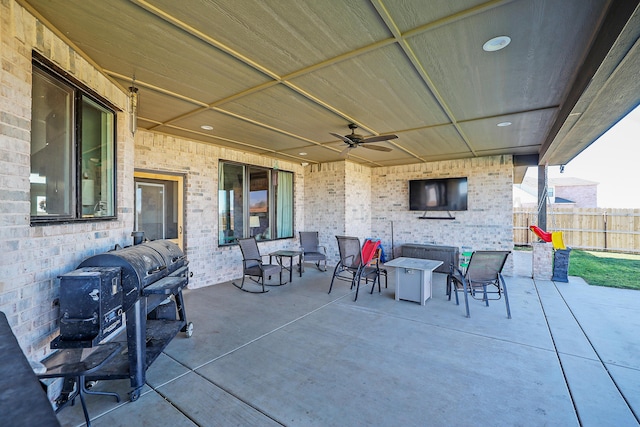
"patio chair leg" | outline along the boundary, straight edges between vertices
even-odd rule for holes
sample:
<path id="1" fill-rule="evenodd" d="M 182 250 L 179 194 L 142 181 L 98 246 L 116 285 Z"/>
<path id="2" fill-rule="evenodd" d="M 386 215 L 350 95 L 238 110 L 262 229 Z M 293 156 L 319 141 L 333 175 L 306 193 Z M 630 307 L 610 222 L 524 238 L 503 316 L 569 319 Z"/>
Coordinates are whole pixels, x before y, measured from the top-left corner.
<path id="1" fill-rule="evenodd" d="M 371 294 L 372 294 L 375 287 L 376 281 L 378 282 L 379 293 L 381 292 L 380 281 L 380 280 L 379 276 L 375 275 L 373 280 L 372 287 L 370 293 Z"/>
<path id="2" fill-rule="evenodd" d="M 358 296 L 360 281 L 361 277 L 361 273 L 362 273 L 361 269 L 358 269 L 358 270 L 354 276 L 351 287 L 352 289 L 355 284 L 356 288 L 356 291 L 354 301 L 356 301 Z"/>
<path id="3" fill-rule="evenodd" d="M 332 289 L 333 284 L 339 267 L 340 267 L 340 263 L 339 261 L 336 265 L 331 282 L 330 287 L 328 294 L 330 294 Z"/>
<path id="4" fill-rule="evenodd" d="M 466 317 L 469 318 L 470 318 L 469 306 L 468 301 L 468 294 L 467 289 L 468 285 L 466 281 L 466 280 L 463 279 L 464 294 L 465 300 Z"/>
<path id="5" fill-rule="evenodd" d="M 269 291 L 264 287 L 264 277 L 262 277 L 262 284 L 261 282 L 262 287 L 262 291 L 251 291 L 244 288 L 245 276 L 246 275 L 243 275 L 241 284 L 239 287 L 235 282 L 232 282 L 233 285 L 239 289 L 245 292 L 252 293 L 265 293 Z"/>
<path id="6" fill-rule="evenodd" d="M 455 289 L 452 289 L 452 291 L 455 295 L 455 299 L 456 305 L 459 305 L 459 300 L 457 287 L 457 285 Z"/>
<path id="7" fill-rule="evenodd" d="M 510 307 L 509 305 L 507 289 L 506 283 L 503 278 L 501 274 L 499 274 L 500 281 L 502 282 L 503 290 L 505 301 L 508 319 L 511 319 Z"/>

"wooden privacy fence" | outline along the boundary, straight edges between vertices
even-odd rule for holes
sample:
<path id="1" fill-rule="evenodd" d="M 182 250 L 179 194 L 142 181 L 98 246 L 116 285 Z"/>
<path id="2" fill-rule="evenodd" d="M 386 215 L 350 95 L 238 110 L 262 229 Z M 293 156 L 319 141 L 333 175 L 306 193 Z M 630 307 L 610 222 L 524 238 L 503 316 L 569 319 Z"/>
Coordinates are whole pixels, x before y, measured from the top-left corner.
<path id="1" fill-rule="evenodd" d="M 554 206 L 547 208 L 547 231 L 562 231 L 565 245 L 572 248 L 615 252 L 640 253 L 640 209 L 581 208 L 559 208 Z M 529 230 L 529 225 L 538 225 L 536 208 L 514 208 L 514 245 L 528 245 L 539 240 L 537 236 Z"/>

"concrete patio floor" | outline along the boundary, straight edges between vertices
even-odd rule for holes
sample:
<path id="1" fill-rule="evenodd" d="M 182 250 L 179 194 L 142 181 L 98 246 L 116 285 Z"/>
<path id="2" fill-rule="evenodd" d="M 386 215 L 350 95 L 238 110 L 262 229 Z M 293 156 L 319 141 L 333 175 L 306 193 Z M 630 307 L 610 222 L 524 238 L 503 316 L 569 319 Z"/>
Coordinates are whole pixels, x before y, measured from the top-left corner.
<path id="1" fill-rule="evenodd" d="M 569 283 L 534 280 L 527 276 L 506 277 L 513 319 L 507 319 L 503 300 L 494 302 L 487 309 L 480 301 L 470 300 L 471 319 L 464 316 L 464 307 L 446 299 L 444 277 L 436 274 L 432 298 L 424 305 L 394 299 L 394 273 L 389 267 L 389 287 L 369 295 L 370 285 L 362 287 L 357 301 L 346 282 L 337 282 L 331 294 L 327 294 L 332 273 L 319 271 L 308 263 L 303 277 L 263 294 L 243 293 L 229 283 L 185 292 L 188 320 L 195 324 L 194 337 L 177 336 L 147 372 L 147 384 L 137 402 L 128 402 L 129 380 L 99 382 L 95 389 L 118 391 L 123 398 L 120 404 L 105 396 L 87 396 L 93 427 L 134 426 L 472 426 L 639 426 L 640 413 L 640 292 L 591 286 L 572 276 Z M 64 427 L 84 425 L 80 403 L 63 409 L 57 416 Z"/>

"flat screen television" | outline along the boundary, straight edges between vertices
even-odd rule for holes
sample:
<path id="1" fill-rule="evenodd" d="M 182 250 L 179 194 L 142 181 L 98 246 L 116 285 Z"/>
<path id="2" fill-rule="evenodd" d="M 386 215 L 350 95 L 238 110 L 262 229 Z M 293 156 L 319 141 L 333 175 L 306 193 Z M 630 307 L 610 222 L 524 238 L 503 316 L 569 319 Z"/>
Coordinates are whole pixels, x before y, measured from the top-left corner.
<path id="1" fill-rule="evenodd" d="M 462 211 L 467 210 L 467 177 L 460 177 L 458 178 L 424 179 L 409 181 L 409 209 L 412 211 Z"/>

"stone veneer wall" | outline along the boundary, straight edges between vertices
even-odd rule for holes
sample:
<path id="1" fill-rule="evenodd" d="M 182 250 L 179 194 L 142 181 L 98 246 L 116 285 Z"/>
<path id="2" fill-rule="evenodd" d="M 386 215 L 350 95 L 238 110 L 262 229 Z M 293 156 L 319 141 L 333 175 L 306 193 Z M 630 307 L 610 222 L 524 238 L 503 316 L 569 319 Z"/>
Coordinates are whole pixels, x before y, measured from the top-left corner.
<path id="1" fill-rule="evenodd" d="M 41 359 L 48 351 L 48 344 L 56 334 L 58 314 L 56 299 L 59 293 L 57 276 L 75 269 L 82 259 L 132 241 L 130 235 L 133 225 L 133 193 L 132 189 L 133 166 L 133 139 L 128 130 L 128 114 L 117 113 L 117 208 L 118 220 L 80 223 L 30 226 L 30 156 L 32 49 L 39 52 L 114 104 L 125 110 L 128 96 L 14 1 L 0 1 L 0 135 L 0 252 L 0 310 L 6 314 L 12 329 L 26 355 L 34 359 Z"/>
<path id="2" fill-rule="evenodd" d="M 224 160 L 266 167 L 274 167 L 274 159 L 194 141 L 143 131 L 138 131 L 135 140 L 135 165 L 136 169 L 161 173 L 165 172 L 182 174 L 185 178 L 185 251 L 190 263 L 190 270 L 193 274 L 188 288 L 196 288 L 225 282 L 242 276 L 242 257 L 238 245 L 218 247 L 218 170 L 219 160 Z M 258 243 L 262 255 L 280 249 L 298 249 L 298 236 L 304 216 L 304 179 L 303 168 L 298 164 L 278 160 L 278 169 L 294 172 L 294 240 L 290 239 L 262 242 Z"/>
<path id="3" fill-rule="evenodd" d="M 395 256 L 399 256 L 399 248 L 404 243 L 437 244 L 462 247 L 469 246 L 476 250 L 513 250 L 513 224 L 512 201 L 513 168 L 511 155 L 486 157 L 400 166 L 372 168 L 372 218 L 371 225 L 372 233 L 381 239 L 386 252 L 391 255 L 393 245 Z M 456 220 L 418 219 L 424 212 L 409 211 L 408 181 L 414 179 L 448 177 L 468 177 L 468 211 L 451 212 Z M 510 275 L 513 268 L 513 262 L 510 256 L 503 272 Z M 447 216 L 447 212 L 428 212 L 427 216 Z"/>

